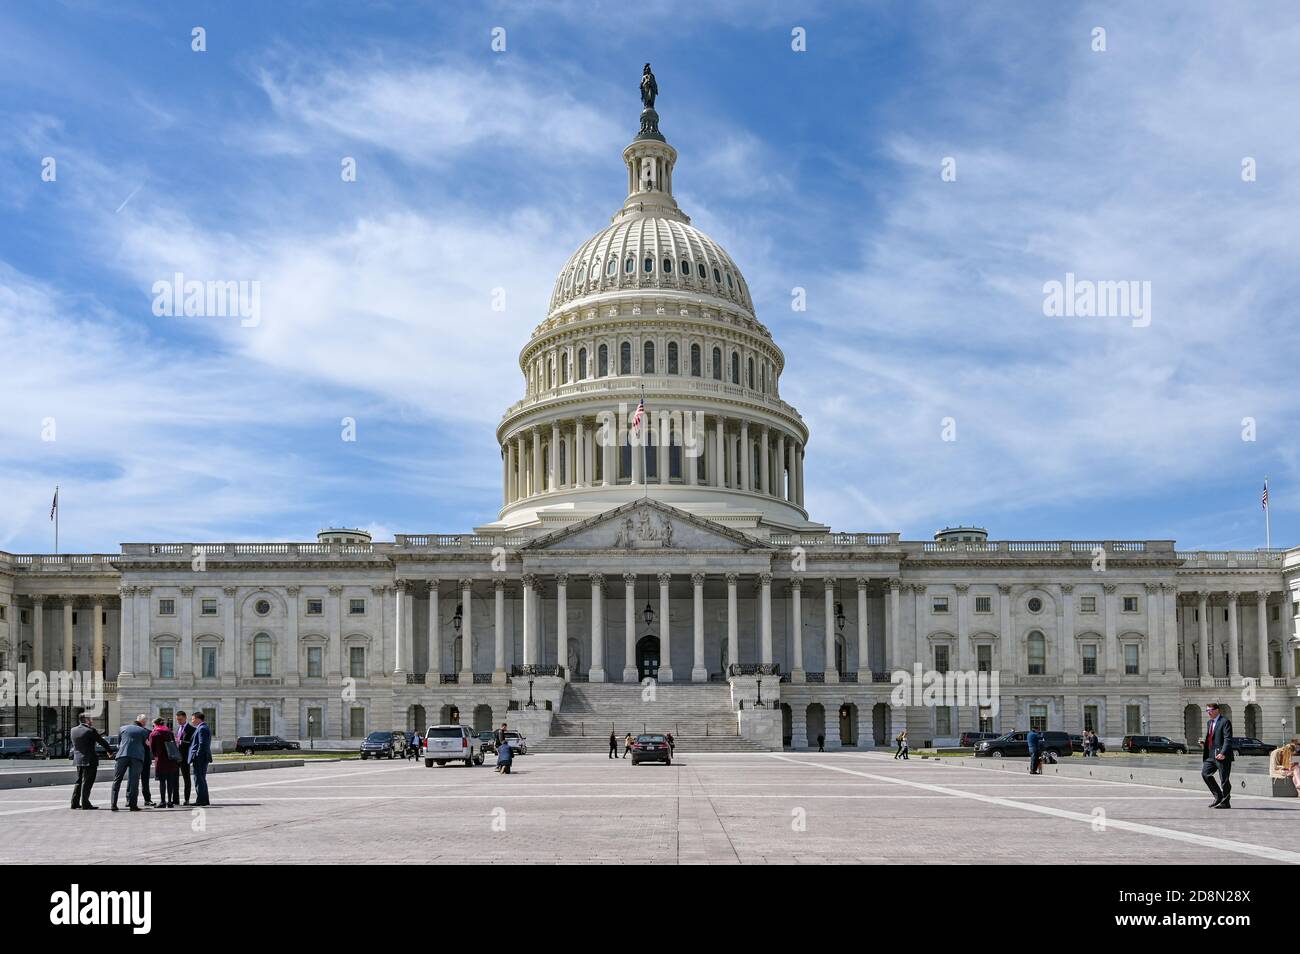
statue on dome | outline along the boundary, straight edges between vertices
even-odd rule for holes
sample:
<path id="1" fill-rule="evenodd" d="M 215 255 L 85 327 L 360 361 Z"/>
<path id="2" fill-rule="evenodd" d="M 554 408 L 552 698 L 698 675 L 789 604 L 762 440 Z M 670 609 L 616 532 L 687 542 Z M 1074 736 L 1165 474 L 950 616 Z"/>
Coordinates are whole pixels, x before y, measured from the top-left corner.
<path id="1" fill-rule="evenodd" d="M 643 106 L 647 109 L 654 109 L 656 99 L 658 92 L 657 83 L 649 62 L 644 65 L 643 75 L 640 84 L 640 90 Z"/>

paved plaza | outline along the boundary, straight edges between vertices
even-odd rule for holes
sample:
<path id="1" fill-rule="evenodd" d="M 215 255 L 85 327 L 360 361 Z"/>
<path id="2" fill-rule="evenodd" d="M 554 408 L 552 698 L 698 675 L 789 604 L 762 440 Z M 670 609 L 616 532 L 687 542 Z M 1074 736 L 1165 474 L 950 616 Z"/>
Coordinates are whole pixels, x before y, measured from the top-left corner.
<path id="1" fill-rule="evenodd" d="M 66 787 L 0 791 L 0 862 L 115 863 L 460 863 L 464 862 L 603 863 L 1004 863 L 1199 864 L 1300 863 L 1300 800 L 1236 796 L 1231 812 L 1210 812 L 1207 795 L 1128 783 L 1009 774 L 924 761 L 897 762 L 883 754 L 683 754 L 670 766 L 632 764 L 589 755 L 535 755 L 516 759 L 517 773 L 503 778 L 487 767 L 425 768 L 422 763 L 332 763 L 211 777 L 212 806 L 200 817 L 191 809 L 107 812 L 109 787 L 101 782 L 94 791 L 98 812 L 71 812 Z"/>

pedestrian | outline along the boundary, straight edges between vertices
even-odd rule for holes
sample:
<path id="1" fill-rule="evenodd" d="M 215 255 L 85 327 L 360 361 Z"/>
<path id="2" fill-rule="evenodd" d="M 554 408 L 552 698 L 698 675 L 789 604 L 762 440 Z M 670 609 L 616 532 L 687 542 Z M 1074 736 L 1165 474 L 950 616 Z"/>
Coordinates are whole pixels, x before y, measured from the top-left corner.
<path id="1" fill-rule="evenodd" d="M 74 762 L 77 772 L 70 808 L 74 810 L 79 809 L 93 810 L 98 808 L 90 803 L 90 793 L 97 776 L 99 761 L 97 746 L 103 749 L 111 758 L 113 751 L 107 740 L 95 729 L 93 718 L 89 715 L 84 713 L 79 716 L 79 725 L 71 729 L 70 738 L 74 753 Z"/>
<path id="2" fill-rule="evenodd" d="M 633 737 L 630 732 L 625 735 L 624 744 L 623 758 L 626 758 L 631 751 L 633 742 Z"/>
<path id="3" fill-rule="evenodd" d="M 188 757 L 193 776 L 196 796 L 194 803 L 197 806 L 209 806 L 209 796 L 206 778 L 208 768 L 212 761 L 211 740 L 211 730 L 206 724 L 203 712 L 197 712 L 190 718 L 195 730 L 192 738 Z"/>
<path id="4" fill-rule="evenodd" d="M 617 756 L 617 738 L 612 728 L 609 738 L 609 752 L 608 759 L 615 759 Z"/>
<path id="5" fill-rule="evenodd" d="M 494 734 L 494 746 L 499 747 L 506 739 L 506 733 L 508 726 L 504 721 Z"/>
<path id="6" fill-rule="evenodd" d="M 113 784 L 111 794 L 110 809 L 116 812 L 120 787 L 123 780 L 127 780 L 127 806 L 130 811 L 141 811 L 138 801 L 140 781 L 144 765 L 147 759 L 149 730 L 145 726 L 147 716 L 140 714 L 133 723 L 122 726 L 119 730 L 119 747 L 117 751 Z"/>
<path id="7" fill-rule="evenodd" d="M 159 805 L 164 808 L 175 807 L 179 801 L 179 770 L 180 752 L 173 731 L 161 717 L 154 720 L 154 727 L 149 738 L 149 745 L 153 760 L 154 774 L 158 781 L 160 792 Z"/>
<path id="8" fill-rule="evenodd" d="M 502 742 L 497 748 L 497 760 L 496 769 L 499 774 L 510 774 L 513 758 L 512 747 L 508 739 Z"/>
<path id="9" fill-rule="evenodd" d="M 675 740 L 673 734 L 670 732 L 666 734 L 666 741 L 669 747 L 669 754 L 670 758 L 674 756 L 675 752 Z"/>
<path id="10" fill-rule="evenodd" d="M 407 756 L 408 760 L 413 762 L 418 761 L 421 744 L 421 738 L 418 732 L 411 732 L 410 739 L 407 750 Z"/>
<path id="11" fill-rule="evenodd" d="M 190 744 L 194 734 L 194 727 L 190 724 L 186 713 L 182 710 L 176 713 L 175 720 L 174 737 L 180 753 L 179 766 L 181 777 L 183 781 L 183 805 L 189 805 L 191 798 L 191 772 L 188 760 L 188 755 Z"/>
<path id="12" fill-rule="evenodd" d="M 1026 739 L 1028 745 L 1030 765 L 1029 770 L 1031 774 L 1041 774 L 1041 761 L 1043 737 L 1037 729 L 1031 728 Z"/>
<path id="13" fill-rule="evenodd" d="M 1230 796 L 1232 788 L 1230 780 L 1233 758 L 1231 721 L 1222 715 L 1219 703 L 1211 702 L 1205 709 L 1208 720 L 1206 735 L 1201 741 L 1203 761 L 1201 775 L 1214 797 L 1214 801 L 1209 807 L 1215 809 L 1231 809 Z"/>
<path id="14" fill-rule="evenodd" d="M 818 751 L 823 753 L 825 750 L 824 746 L 825 744 L 825 737 L 823 733 L 819 733 L 817 737 Z"/>
<path id="15" fill-rule="evenodd" d="M 907 738 L 907 730 L 903 729 L 896 737 L 897 749 L 895 756 L 895 760 L 907 758 L 908 745 Z"/>

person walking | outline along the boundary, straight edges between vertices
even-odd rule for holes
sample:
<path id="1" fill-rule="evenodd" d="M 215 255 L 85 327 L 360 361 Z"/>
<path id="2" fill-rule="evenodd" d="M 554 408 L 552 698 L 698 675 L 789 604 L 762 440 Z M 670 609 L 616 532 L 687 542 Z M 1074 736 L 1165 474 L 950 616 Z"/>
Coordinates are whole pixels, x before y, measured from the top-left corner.
<path id="1" fill-rule="evenodd" d="M 74 762 L 77 772 L 70 808 L 74 810 L 81 809 L 94 810 L 98 807 L 90 803 L 90 793 L 97 776 L 99 761 L 97 747 L 101 747 L 107 755 L 112 756 L 113 750 L 107 741 L 95 728 L 93 718 L 89 715 L 84 713 L 79 716 L 79 725 L 71 729 L 70 738 L 74 753 Z"/>
<path id="2" fill-rule="evenodd" d="M 188 760 L 188 753 L 195 728 L 190 724 L 186 713 L 182 710 L 175 714 L 176 723 L 173 732 L 180 755 L 179 764 L 180 775 L 183 780 L 183 805 L 189 805 L 191 798 L 191 772 Z"/>
<path id="3" fill-rule="evenodd" d="M 609 752 L 608 759 L 615 759 L 617 756 L 617 738 L 612 728 L 609 738 Z"/>
<path id="4" fill-rule="evenodd" d="M 162 718 L 156 718 L 149 739 L 149 746 L 153 759 L 154 774 L 158 781 L 160 793 L 159 806 L 164 808 L 176 807 L 179 801 L 180 753 L 173 731 Z"/>
<path id="5" fill-rule="evenodd" d="M 627 758 L 629 753 L 631 752 L 633 741 L 633 736 L 630 732 L 625 735 L 624 744 L 623 758 Z"/>
<path id="6" fill-rule="evenodd" d="M 1029 751 L 1029 768 L 1030 774 L 1041 774 L 1041 762 L 1043 737 L 1039 731 L 1031 728 L 1026 739 Z"/>
<path id="7" fill-rule="evenodd" d="M 817 738 L 818 752 L 825 752 L 824 744 L 825 746 L 825 737 L 823 733 L 818 733 Z"/>
<path id="8" fill-rule="evenodd" d="M 1214 797 L 1214 801 L 1209 807 L 1215 809 L 1230 809 L 1231 775 L 1233 758 L 1231 721 L 1223 716 L 1218 703 L 1209 703 L 1205 710 L 1208 720 L 1206 735 L 1201 741 L 1203 761 L 1201 776 Z"/>
<path id="9" fill-rule="evenodd" d="M 675 754 L 675 739 L 672 733 L 670 732 L 666 734 L 666 741 L 669 747 L 669 757 L 672 758 Z"/>
<path id="10" fill-rule="evenodd" d="M 188 758 L 193 776 L 196 796 L 194 804 L 198 806 L 206 806 L 210 804 L 206 778 L 208 768 L 212 761 L 211 742 L 211 729 L 207 726 L 203 713 L 197 711 L 190 719 L 195 730 L 191 742 Z"/>
<path id="11" fill-rule="evenodd" d="M 116 811 L 120 788 L 123 780 L 127 780 L 127 806 L 130 811 L 141 811 L 138 801 L 140 781 L 144 764 L 147 758 L 149 730 L 145 727 L 146 715 L 140 714 L 133 723 L 122 726 L 119 730 L 119 747 L 117 751 L 113 784 L 111 793 L 110 810 Z"/>
<path id="12" fill-rule="evenodd" d="M 896 736 L 897 750 L 894 758 L 897 760 L 902 759 L 907 759 L 908 744 L 907 737 L 907 731 L 904 729 Z"/>

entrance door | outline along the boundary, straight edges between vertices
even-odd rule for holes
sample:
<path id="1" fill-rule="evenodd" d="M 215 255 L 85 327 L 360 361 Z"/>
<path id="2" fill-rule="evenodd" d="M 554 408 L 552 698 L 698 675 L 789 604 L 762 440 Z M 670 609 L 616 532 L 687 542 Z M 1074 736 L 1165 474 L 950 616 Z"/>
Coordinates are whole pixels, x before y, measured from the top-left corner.
<path id="1" fill-rule="evenodd" d="M 646 635 L 637 644 L 637 655 L 638 677 L 639 681 L 643 681 L 648 678 L 657 679 L 660 660 L 660 644 L 658 638 L 652 635 Z"/>

